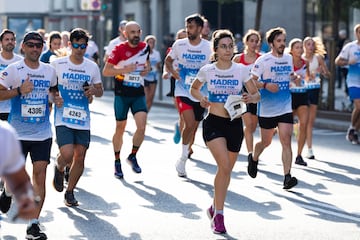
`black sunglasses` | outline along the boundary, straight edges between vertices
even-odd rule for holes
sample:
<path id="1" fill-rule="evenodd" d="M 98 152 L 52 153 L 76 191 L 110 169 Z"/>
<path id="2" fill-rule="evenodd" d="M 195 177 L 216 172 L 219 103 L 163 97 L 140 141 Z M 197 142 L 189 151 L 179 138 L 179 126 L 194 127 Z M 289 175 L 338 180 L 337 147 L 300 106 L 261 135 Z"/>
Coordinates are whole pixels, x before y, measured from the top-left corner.
<path id="1" fill-rule="evenodd" d="M 73 48 L 78 49 L 80 46 L 80 49 L 84 49 L 88 46 L 87 45 L 86 43 L 81 44 L 75 43 L 71 43 Z"/>
<path id="2" fill-rule="evenodd" d="M 30 48 L 34 48 L 35 47 L 39 49 L 43 47 L 43 44 L 41 43 L 25 42 L 25 45 Z"/>

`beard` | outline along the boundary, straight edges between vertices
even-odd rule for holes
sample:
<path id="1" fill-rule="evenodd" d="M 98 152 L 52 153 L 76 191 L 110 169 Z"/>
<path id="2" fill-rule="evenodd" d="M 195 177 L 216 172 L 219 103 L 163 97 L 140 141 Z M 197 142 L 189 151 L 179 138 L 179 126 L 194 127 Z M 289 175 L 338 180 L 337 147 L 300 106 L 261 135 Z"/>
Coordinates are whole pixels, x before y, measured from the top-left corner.
<path id="1" fill-rule="evenodd" d="M 15 46 L 16 45 L 10 44 L 3 46 L 3 49 L 8 52 L 10 52 L 14 50 Z"/>
<path id="2" fill-rule="evenodd" d="M 283 55 L 285 48 L 285 46 L 281 46 L 278 48 L 277 49 L 276 51 L 278 55 Z"/>
<path id="3" fill-rule="evenodd" d="M 134 38 L 127 40 L 133 45 L 138 45 L 140 41 L 140 38 L 138 37 L 134 37 Z"/>
<path id="4" fill-rule="evenodd" d="M 188 34 L 188 39 L 190 40 L 194 40 L 198 37 L 196 35 L 192 35 Z"/>

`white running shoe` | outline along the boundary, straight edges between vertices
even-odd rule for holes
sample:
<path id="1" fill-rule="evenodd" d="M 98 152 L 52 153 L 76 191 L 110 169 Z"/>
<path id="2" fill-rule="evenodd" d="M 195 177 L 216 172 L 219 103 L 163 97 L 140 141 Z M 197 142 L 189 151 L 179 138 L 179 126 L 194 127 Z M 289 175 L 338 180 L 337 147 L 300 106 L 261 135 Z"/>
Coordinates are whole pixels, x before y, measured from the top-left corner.
<path id="1" fill-rule="evenodd" d="M 186 173 L 185 167 L 187 158 L 181 157 L 176 163 L 175 168 L 176 166 L 176 171 L 178 172 L 178 176 L 181 177 L 186 177 L 187 174 Z"/>
<path id="2" fill-rule="evenodd" d="M 311 159 L 315 159 L 314 153 L 313 152 L 311 148 L 310 149 L 309 147 L 308 152 L 306 156 L 306 158 Z"/>

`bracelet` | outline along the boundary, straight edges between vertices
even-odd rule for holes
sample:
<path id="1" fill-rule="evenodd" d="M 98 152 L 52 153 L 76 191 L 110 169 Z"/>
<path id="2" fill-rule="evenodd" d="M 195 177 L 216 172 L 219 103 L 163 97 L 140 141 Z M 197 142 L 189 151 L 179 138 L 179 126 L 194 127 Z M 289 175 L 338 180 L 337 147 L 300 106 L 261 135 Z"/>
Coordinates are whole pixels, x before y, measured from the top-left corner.
<path id="1" fill-rule="evenodd" d="M 22 95 L 20 88 L 21 87 L 17 87 L 17 91 L 18 95 Z"/>
<path id="2" fill-rule="evenodd" d="M 267 82 L 265 82 L 263 86 L 263 89 L 266 89 Z"/>

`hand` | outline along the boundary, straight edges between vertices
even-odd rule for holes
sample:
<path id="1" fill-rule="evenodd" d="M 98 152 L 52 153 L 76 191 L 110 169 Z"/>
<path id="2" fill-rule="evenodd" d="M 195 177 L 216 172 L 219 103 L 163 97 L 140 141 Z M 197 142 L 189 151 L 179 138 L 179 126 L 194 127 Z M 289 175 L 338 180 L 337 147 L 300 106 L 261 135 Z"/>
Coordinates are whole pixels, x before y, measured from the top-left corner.
<path id="1" fill-rule="evenodd" d="M 40 197 L 33 197 L 29 195 L 23 195 L 18 199 L 17 200 L 18 211 L 17 213 L 12 219 L 14 222 L 17 218 L 28 219 L 32 219 L 37 217 L 37 207 L 40 202 Z"/>
<path id="2" fill-rule="evenodd" d="M 171 74 L 167 72 L 163 72 L 162 77 L 164 80 L 168 80 L 171 76 Z"/>
<path id="3" fill-rule="evenodd" d="M 172 74 L 173 78 L 175 78 L 176 80 L 180 80 L 181 78 L 178 70 L 175 70 L 175 72 L 174 70 Z"/>
<path id="4" fill-rule="evenodd" d="M 247 104 L 253 102 L 252 99 L 252 95 L 248 93 L 244 92 L 242 95 L 242 101 Z"/>
<path id="5" fill-rule="evenodd" d="M 147 64 L 146 63 L 144 70 L 140 72 L 140 76 L 144 76 L 143 77 L 147 75 L 151 70 L 151 66 L 150 66 Z"/>
<path id="6" fill-rule="evenodd" d="M 133 63 L 125 66 L 124 67 L 123 69 L 124 73 L 128 73 L 133 72 L 136 70 L 136 65 L 137 64 Z"/>
<path id="7" fill-rule="evenodd" d="M 204 108 L 206 108 L 210 106 L 210 102 L 208 101 L 208 97 L 204 96 L 203 96 L 200 101 L 200 106 Z"/>
<path id="8" fill-rule="evenodd" d="M 356 58 L 352 58 L 348 60 L 348 64 L 346 65 L 352 65 L 357 63 L 357 62 Z"/>
<path id="9" fill-rule="evenodd" d="M 267 83 L 266 86 L 266 90 L 267 90 L 274 93 L 279 91 L 279 87 L 278 84 L 274 83 Z"/>
<path id="10" fill-rule="evenodd" d="M 301 76 L 300 75 L 296 75 L 296 79 L 295 77 L 294 82 L 296 85 L 297 86 L 301 86 Z"/>
<path id="11" fill-rule="evenodd" d="M 92 85 L 88 85 L 90 86 L 85 86 L 84 89 L 84 95 L 88 98 L 92 97 L 93 95 L 97 95 L 96 94 L 97 89 Z"/>
<path id="12" fill-rule="evenodd" d="M 94 97 L 91 95 L 92 96 L 88 97 L 88 102 L 90 105 L 93 101 Z"/>
<path id="13" fill-rule="evenodd" d="M 60 108 L 62 107 L 64 102 L 63 98 L 59 95 L 59 92 L 55 92 L 54 101 L 54 102 L 56 106 L 56 107 Z"/>
<path id="14" fill-rule="evenodd" d="M 20 91 L 22 94 L 23 95 L 27 94 L 33 91 L 34 87 L 33 83 L 30 80 L 29 75 L 27 78 L 20 87 Z"/>

